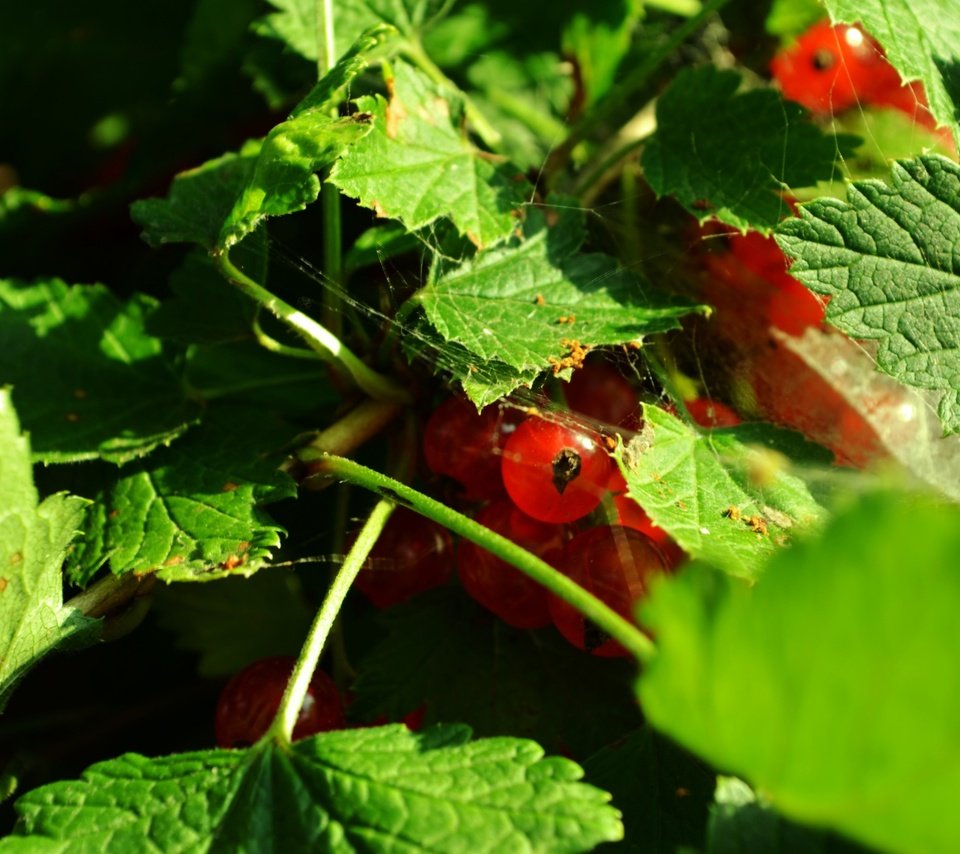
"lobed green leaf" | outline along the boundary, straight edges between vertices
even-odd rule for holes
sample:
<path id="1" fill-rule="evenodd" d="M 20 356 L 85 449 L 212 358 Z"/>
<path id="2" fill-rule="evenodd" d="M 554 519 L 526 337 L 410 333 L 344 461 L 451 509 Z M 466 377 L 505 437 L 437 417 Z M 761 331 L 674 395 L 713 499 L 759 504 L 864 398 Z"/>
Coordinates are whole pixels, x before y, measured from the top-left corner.
<path id="1" fill-rule="evenodd" d="M 157 851 L 312 850 L 351 852 L 356 850 L 482 852 L 513 850 L 565 852 L 587 851 L 600 842 L 622 837 L 618 813 L 606 803 L 610 796 L 578 781 L 583 771 L 568 759 L 546 758 L 534 742 L 505 738 L 469 742 L 470 730 L 462 726 L 437 726 L 418 735 L 394 726 L 328 733 L 300 741 L 288 749 L 262 744 L 246 751 L 209 751 L 149 759 L 132 753 L 88 768 L 81 780 L 56 783 L 23 796 L 16 804 L 20 817 L 16 835 L 0 841 L 0 852 L 53 843 L 60 852 L 139 849 L 146 845 Z"/>
<path id="2" fill-rule="evenodd" d="M 960 16 L 954 3 L 945 3 L 936 0 L 829 0 L 823 1 L 833 21 L 861 25 L 883 45 L 886 56 L 906 81 L 918 80 L 922 82 L 931 111 L 938 124 L 949 127 L 956 140 L 960 107 Z"/>
<path id="3" fill-rule="evenodd" d="M 435 281 L 422 288 L 414 298 L 423 308 L 430 323 L 445 342 L 455 344 L 467 354 L 466 367 L 449 357 L 446 365 L 463 384 L 471 398 L 480 405 L 510 391 L 550 367 L 564 368 L 563 361 L 579 348 L 620 344 L 640 345 L 646 335 L 679 328 L 679 318 L 701 308 L 654 289 L 633 272 L 620 267 L 610 255 L 579 252 L 584 236 L 583 213 L 554 199 L 556 207 L 529 210 L 522 236 L 513 239 L 506 247 L 484 252 L 457 267 L 443 268 Z M 505 366 L 493 383 L 484 379 L 489 367 Z"/>
<path id="4" fill-rule="evenodd" d="M 786 470 L 786 458 L 761 443 L 754 427 L 701 431 L 656 407 L 644 404 L 644 429 L 617 455 L 628 486 L 628 494 L 642 506 L 656 525 L 667 531 L 687 553 L 710 562 L 732 575 L 753 579 L 767 559 L 790 541 L 796 533 L 817 524 L 824 517 L 824 510 L 811 495 L 805 481 Z"/>
<path id="5" fill-rule="evenodd" d="M 278 470 L 283 448 L 295 430 L 264 416 L 261 410 L 224 405 L 208 414 L 203 424 L 170 448 L 154 453 L 148 460 L 125 465 L 96 495 L 85 522 L 85 538 L 69 556 L 69 574 L 77 583 L 86 583 L 105 563 L 114 574 L 155 572 L 164 580 L 208 580 L 227 575 L 249 575 L 256 571 L 279 544 L 281 529 L 260 507 L 295 494 L 294 480 Z"/>
<path id="6" fill-rule="evenodd" d="M 800 207 L 800 218 L 786 221 L 777 231 L 777 243 L 794 262 L 789 273 L 813 290 L 830 297 L 826 315 L 828 322 L 854 338 L 877 340 L 877 367 L 905 384 L 936 391 L 940 396 L 939 412 L 946 433 L 960 433 L 960 266 L 955 249 L 960 241 L 960 166 L 940 156 L 924 156 L 893 165 L 889 183 L 872 180 L 855 182 L 849 186 L 847 202 L 824 198 Z"/>
<path id="7" fill-rule="evenodd" d="M 327 66 L 340 59 L 364 32 L 371 28 L 385 24 L 393 28 L 407 40 L 418 41 L 421 34 L 449 5 L 449 0 L 337 0 L 333 25 L 336 57 L 325 57 L 325 46 L 318 30 L 317 6 L 314 0 L 270 0 L 271 5 L 278 10 L 264 17 L 254 28 L 262 36 L 279 39 L 294 51 L 307 59 Z"/>
<path id="8" fill-rule="evenodd" d="M 351 197 L 385 217 L 399 219 L 410 232 L 446 217 L 478 247 L 486 247 L 503 241 L 517 229 L 518 218 L 532 188 L 515 168 L 474 148 L 461 127 L 462 104 L 458 96 L 435 85 L 428 77 L 400 60 L 395 65 L 389 101 L 380 96 L 364 96 L 355 101 L 360 111 L 373 117 L 373 131 L 344 153 L 331 172 L 330 181 Z"/>
<path id="9" fill-rule="evenodd" d="M 258 141 L 249 141 L 238 152 L 226 154 L 176 176 L 165 199 L 141 199 L 131 204 L 131 218 L 143 227 L 143 239 L 151 245 L 157 247 L 167 243 L 195 243 L 209 251 L 218 246 L 221 229 L 254 171 L 262 143 Z"/>
<path id="10" fill-rule="evenodd" d="M 702 220 L 713 217 L 743 230 L 750 228 L 768 232 L 790 211 L 781 194 L 829 179 L 839 170 L 838 161 L 853 155 L 855 137 L 828 135 L 812 124 L 803 120 L 804 110 L 769 88 L 740 92 L 741 78 L 737 72 L 708 66 L 681 70 L 657 102 L 657 131 L 646 144 L 642 160 L 647 179 L 657 195 L 673 195 L 689 211 Z"/>
<path id="11" fill-rule="evenodd" d="M 145 329 L 158 304 L 151 298 L 138 293 L 124 304 L 102 285 L 69 286 L 57 278 L 31 285 L 0 279 L 0 381 L 14 384 L 14 398 L 25 427 L 30 431 L 34 458 L 46 462 L 68 462 L 97 458 L 119 463 L 141 456 L 180 435 L 196 419 L 200 408 L 187 398 L 173 361 L 163 343 Z"/>
<path id="12" fill-rule="evenodd" d="M 21 432 L 8 389 L 0 388 L 0 484 L 4 485 L 0 505 L 0 712 L 5 706 L 16 683 L 41 658 L 65 642 L 92 635 L 96 622 L 63 605 L 61 566 L 67 549 L 80 528 L 85 503 L 83 499 L 61 493 L 53 495 L 40 502 L 33 481 L 28 439 Z"/>

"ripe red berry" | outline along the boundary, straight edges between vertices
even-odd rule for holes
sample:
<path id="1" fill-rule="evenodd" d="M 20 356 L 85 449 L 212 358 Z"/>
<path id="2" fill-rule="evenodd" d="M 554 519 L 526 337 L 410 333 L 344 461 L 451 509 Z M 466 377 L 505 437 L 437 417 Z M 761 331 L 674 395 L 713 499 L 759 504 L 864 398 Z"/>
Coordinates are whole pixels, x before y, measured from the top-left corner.
<path id="1" fill-rule="evenodd" d="M 632 621 L 636 602 L 645 595 L 652 576 L 666 571 L 665 563 L 655 544 L 641 532 L 621 526 L 591 528 L 575 536 L 567 545 L 560 556 L 558 568 L 574 581 L 599 598 L 623 617 Z M 566 639 L 579 648 L 604 657 L 629 655 L 623 647 L 582 616 L 574 607 L 553 596 L 549 596 L 549 608 L 555 626 Z"/>
<path id="2" fill-rule="evenodd" d="M 813 112 L 827 115 L 841 112 L 861 103 L 870 103 L 890 92 L 902 88 L 899 74 L 887 61 L 878 45 L 860 27 L 843 25 L 832 26 L 828 21 L 824 21 L 810 27 L 793 45 L 777 54 L 771 62 L 771 71 L 786 97 L 801 104 Z"/>
<path id="3" fill-rule="evenodd" d="M 530 629 L 548 625 L 550 620 L 545 589 L 518 570 L 471 541 L 462 540 L 458 546 L 457 563 L 459 577 L 464 588 L 469 595 L 508 624 L 517 628 Z M 504 536 L 550 563 L 555 561 L 567 538 L 563 528 L 534 520 L 514 507 L 509 501 L 498 501 L 490 504 L 477 514 L 476 521 Z"/>
<path id="4" fill-rule="evenodd" d="M 564 388 L 564 395 L 569 408 L 596 421 L 611 425 L 626 425 L 636 418 L 639 399 L 637 392 L 623 374 L 611 362 L 589 358 L 582 367 L 574 371 L 570 381 Z"/>
<path id="5" fill-rule="evenodd" d="M 627 485 L 620 471 L 616 470 L 609 483 L 614 508 L 620 525 L 638 531 L 648 537 L 658 547 L 668 569 L 679 565 L 686 559 L 686 555 L 680 547 L 665 530 L 655 525 L 646 512 L 638 503 L 627 495 Z"/>
<path id="6" fill-rule="evenodd" d="M 215 732 L 218 745 L 225 748 L 247 747 L 259 740 L 268 729 L 275 716 L 295 662 L 292 657 L 281 656 L 259 660 L 235 674 L 220 693 L 215 714 Z M 326 673 L 318 670 L 313 675 L 293 732 L 294 740 L 318 733 L 345 727 L 345 720 L 342 701 L 337 687 Z"/>
<path id="7" fill-rule="evenodd" d="M 453 560 L 453 542 L 447 529 L 401 506 L 395 510 L 355 581 L 354 586 L 378 608 L 385 608 L 402 602 L 423 591 L 446 583 L 450 576 Z"/>
<path id="8" fill-rule="evenodd" d="M 703 397 L 684 402 L 688 411 L 693 419 L 698 425 L 708 428 L 736 426 L 742 422 L 738 415 L 727 405 L 707 397 Z"/>
<path id="9" fill-rule="evenodd" d="M 518 426 L 505 445 L 501 465 L 503 481 L 510 498 L 520 510 L 537 520 L 554 523 L 570 522 L 585 516 L 597 507 L 605 493 L 611 465 L 599 435 L 575 425 L 569 425 L 544 417 L 530 417 Z"/>
<path id="10" fill-rule="evenodd" d="M 492 404 L 479 413 L 464 396 L 454 396 L 441 403 L 428 419 L 423 436 L 424 455 L 428 466 L 434 473 L 447 476 L 459 482 L 465 488 L 465 497 L 471 500 L 485 500 L 503 496 L 503 486 L 500 474 L 500 455 L 505 442 L 523 417 L 517 410 Z"/>

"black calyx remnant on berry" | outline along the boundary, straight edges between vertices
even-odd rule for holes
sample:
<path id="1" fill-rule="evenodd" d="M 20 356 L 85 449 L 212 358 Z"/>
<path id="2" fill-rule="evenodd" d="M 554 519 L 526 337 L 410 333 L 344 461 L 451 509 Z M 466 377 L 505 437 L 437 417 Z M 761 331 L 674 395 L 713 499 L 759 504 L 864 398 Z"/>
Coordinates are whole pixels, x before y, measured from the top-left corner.
<path id="1" fill-rule="evenodd" d="M 572 449 L 564 447 L 554 458 L 552 462 L 552 481 L 558 493 L 562 494 L 568 485 L 580 475 L 582 463 L 580 455 Z"/>

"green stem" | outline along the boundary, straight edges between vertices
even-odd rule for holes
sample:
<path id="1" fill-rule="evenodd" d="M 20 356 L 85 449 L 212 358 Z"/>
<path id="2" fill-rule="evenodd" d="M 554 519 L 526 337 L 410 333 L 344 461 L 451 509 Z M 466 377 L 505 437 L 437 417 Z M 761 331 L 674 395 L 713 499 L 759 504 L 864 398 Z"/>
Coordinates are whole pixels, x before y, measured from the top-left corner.
<path id="1" fill-rule="evenodd" d="M 346 458 L 328 455 L 321 459 L 320 469 L 332 477 L 359 485 L 392 500 L 398 501 L 464 538 L 475 543 L 519 570 L 576 609 L 643 662 L 649 660 L 654 652 L 653 642 L 638 628 L 615 612 L 600 600 L 539 558 L 513 542 L 443 504 L 398 481 Z"/>
<path id="2" fill-rule="evenodd" d="M 252 330 L 258 342 L 263 348 L 280 355 L 292 358 L 311 360 L 322 360 L 322 356 L 314 350 L 285 345 L 266 333 L 260 322 L 260 312 L 261 308 L 258 304 L 257 310 L 252 321 Z"/>
<path id="3" fill-rule="evenodd" d="M 313 435 L 309 442 L 296 453 L 301 461 L 308 463 L 321 459 L 328 453 L 341 455 L 350 453 L 366 441 L 376 435 L 397 416 L 401 409 L 400 403 L 386 401 L 368 400 L 363 402 L 325 429 Z"/>
<path id="4" fill-rule="evenodd" d="M 320 197 L 322 211 L 323 273 L 339 288 L 343 283 L 342 234 L 340 199 L 339 190 L 324 180 L 330 170 L 326 170 L 321 182 Z M 333 0 L 315 0 L 318 49 L 318 78 L 324 77 L 335 65 L 337 59 L 335 40 L 335 20 Z M 335 336 L 342 337 L 343 325 L 341 300 L 336 289 L 327 287 L 323 291 L 322 321 Z M 334 119 L 340 114 L 337 106 L 330 108 L 330 114 Z"/>
<path id="5" fill-rule="evenodd" d="M 154 586 L 157 580 L 153 574 L 141 576 L 131 572 L 120 576 L 111 574 L 90 585 L 87 589 L 63 603 L 65 609 L 74 609 L 89 617 L 97 618 L 105 616 L 125 605 L 136 596 L 145 596 Z"/>
<path id="6" fill-rule="evenodd" d="M 292 673 L 274 720 L 262 741 L 271 740 L 283 745 L 290 745 L 295 725 L 326 641 L 351 585 L 367 558 L 394 508 L 393 501 L 382 500 L 377 503 L 355 541 L 333 581 L 310 629 Z"/>
<path id="7" fill-rule="evenodd" d="M 340 198 L 339 189 L 324 180 L 321 184 L 321 202 L 322 208 L 324 273 L 328 280 L 333 282 L 336 287 L 324 287 L 323 292 L 323 322 L 335 336 L 342 337 L 343 325 L 342 307 L 339 290 L 343 283 L 342 228 Z"/>
<path id="8" fill-rule="evenodd" d="M 216 256 L 221 272 L 243 292 L 272 314 L 297 332 L 309 346 L 325 359 L 342 367 L 359 388 L 375 399 L 408 402 L 411 396 L 403 389 L 398 387 L 388 378 L 378 373 L 361 361 L 357 356 L 322 324 L 282 300 L 242 272 L 230 261 L 228 252 L 222 251 Z"/>
<path id="9" fill-rule="evenodd" d="M 579 197 L 581 204 L 585 207 L 590 207 L 611 181 L 615 179 L 621 170 L 623 162 L 643 145 L 656 129 L 656 121 L 653 103 L 647 105 L 622 128 L 613 139 L 598 152 L 590 167 L 579 175 L 574 186 L 573 194 Z"/>
<path id="10" fill-rule="evenodd" d="M 336 58 L 333 0 L 315 0 L 314 8 L 316 21 L 318 66 L 318 79 L 320 79 L 336 65 Z"/>
<path id="11" fill-rule="evenodd" d="M 486 145 L 492 149 L 498 148 L 502 142 L 502 135 L 476 106 L 466 93 L 459 89 L 433 61 L 423 49 L 419 42 L 407 40 L 402 49 L 402 53 L 413 62 L 434 82 L 444 87 L 450 88 L 459 93 L 464 102 L 466 117 Z"/>

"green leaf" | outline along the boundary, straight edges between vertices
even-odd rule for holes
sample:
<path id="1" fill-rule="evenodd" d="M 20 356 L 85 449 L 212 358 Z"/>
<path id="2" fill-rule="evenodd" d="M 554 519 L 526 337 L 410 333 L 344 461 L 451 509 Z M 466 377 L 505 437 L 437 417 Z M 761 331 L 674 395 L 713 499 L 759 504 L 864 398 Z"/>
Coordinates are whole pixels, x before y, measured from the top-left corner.
<path id="1" fill-rule="evenodd" d="M 180 435 L 197 416 L 198 407 L 186 399 L 181 382 L 160 340 L 148 334 L 144 326 L 157 306 L 153 299 L 139 293 L 123 304 L 103 286 L 69 286 L 55 278 L 32 286 L 0 279 L 0 381 L 13 384 L 15 402 L 26 429 L 31 433 L 34 459 L 46 462 L 66 462 L 98 458 L 120 463 L 138 457 Z"/>
<path id="2" fill-rule="evenodd" d="M 827 321 L 854 338 L 878 340 L 877 367 L 904 383 L 940 393 L 939 413 L 946 433 L 960 432 L 960 287 L 960 267 L 955 250 L 960 238 L 960 166 L 942 157 L 927 156 L 893 165 L 889 183 L 874 181 L 853 182 L 846 203 L 825 198 L 801 207 L 801 218 L 788 220 L 777 231 L 777 243 L 795 261 L 789 272 L 812 290 L 832 297 L 827 307 Z"/>
<path id="3" fill-rule="evenodd" d="M 224 221 L 218 242 L 219 246 L 230 247 L 251 232 L 267 217 L 287 214 L 301 210 L 318 198 L 321 182 L 315 173 L 332 163 L 372 129 L 364 114 L 340 118 L 332 118 L 321 110 L 309 110 L 274 127 L 264 141 L 249 180 Z"/>
<path id="4" fill-rule="evenodd" d="M 731 575 L 753 578 L 766 560 L 802 530 L 816 524 L 824 514 L 803 481 L 784 468 L 786 458 L 766 447 L 745 444 L 738 439 L 740 428 L 704 431 L 690 426 L 657 407 L 644 405 L 644 429 L 618 454 L 631 496 L 643 507 L 655 524 L 667 531 L 687 553 L 715 564 Z M 747 427 L 743 434 L 746 442 L 754 438 L 753 428 Z"/>
<path id="5" fill-rule="evenodd" d="M 155 592 L 153 606 L 160 625 L 175 635 L 177 647 L 199 653 L 198 671 L 203 677 L 228 677 L 252 662 L 269 656 L 294 655 L 299 651 L 313 617 L 302 595 L 296 574 L 279 569 L 263 570 L 250 578 L 227 578 L 212 584 L 175 584 L 162 587 Z"/>
<path id="6" fill-rule="evenodd" d="M 173 296 L 160 304 L 146 321 L 149 332 L 159 337 L 183 343 L 217 343 L 253 339 L 252 324 L 256 309 L 255 303 L 229 282 L 219 273 L 210 255 L 197 249 L 188 254 L 181 266 L 171 274 L 168 283 Z M 252 239 L 236 248 L 235 253 L 239 257 Z"/>
<path id="7" fill-rule="evenodd" d="M 618 735 L 635 729 L 639 722 L 638 710 L 627 696 L 634 667 L 624 660 L 598 660 L 572 647 L 552 629 L 534 632 L 511 629 L 456 589 L 445 588 L 427 592 L 382 614 L 386 635 L 357 663 L 360 676 L 354 687 L 357 696 L 350 715 L 361 721 L 396 720 L 425 705 L 425 723 L 464 720 L 481 736 L 510 734 L 535 739 L 551 750 L 560 750 L 577 757 L 589 755 Z M 587 695 L 589 703 L 580 702 Z"/>
<path id="8" fill-rule="evenodd" d="M 833 22 L 862 25 L 884 48 L 887 57 L 905 80 L 920 80 L 923 84 L 932 114 L 940 125 L 948 126 L 957 140 L 957 123 L 960 118 L 960 19 L 955 6 L 935 0 L 823 0 Z"/>
<path id="9" fill-rule="evenodd" d="M 291 417 L 325 418 L 340 399 L 331 382 L 328 368 L 322 361 L 314 359 L 296 359 L 269 352 L 253 340 L 235 342 L 223 342 L 192 347 L 188 355 L 185 376 L 193 395 L 201 399 L 222 401 L 259 407 L 275 416 Z"/>
<path id="10" fill-rule="evenodd" d="M 343 99 L 343 94 L 354 79 L 370 65 L 374 58 L 374 54 L 396 38 L 397 30 L 388 24 L 379 24 L 364 31 L 328 73 L 324 75 L 291 114 L 292 118 L 312 110 L 329 110 L 339 104 Z"/>
<path id="11" fill-rule="evenodd" d="M 0 481 L 3 485 L 3 497 L 0 503 L 0 712 L 5 706 L 16 683 L 41 658 L 63 643 L 92 631 L 97 624 L 74 609 L 63 606 L 61 567 L 67 548 L 77 533 L 83 517 L 84 499 L 59 493 L 40 502 L 33 481 L 28 439 L 22 435 L 8 390 L 0 387 Z"/>
<path id="12" fill-rule="evenodd" d="M 436 281 L 423 288 L 416 297 L 439 336 L 466 349 L 474 367 L 493 362 L 501 363 L 520 377 L 532 377 L 569 356 L 576 342 L 585 347 L 641 342 L 646 335 L 679 328 L 678 318 L 698 309 L 694 305 L 654 290 L 633 272 L 619 267 L 613 258 L 603 254 L 578 252 L 585 237 L 582 212 L 571 206 L 542 209 L 530 208 L 522 237 L 514 238 L 507 247 L 485 252 L 457 267 L 443 269 Z M 465 372 L 455 371 L 459 380 L 481 385 L 469 395 L 480 405 L 493 398 L 478 370 Z"/>
<path id="13" fill-rule="evenodd" d="M 795 824 L 785 819 L 767 805 L 758 801 L 749 786 L 735 778 L 720 778 L 717 785 L 716 802 L 711 810 L 706 854 L 869 854 L 870 850 L 830 833 Z"/>
<path id="14" fill-rule="evenodd" d="M 603 749 L 583 763 L 587 781 L 612 794 L 614 805 L 624 814 L 625 838 L 617 847 L 618 851 L 654 854 L 674 854 L 682 845 L 700 850 L 705 840 L 706 823 L 715 783 L 715 775 L 697 759 L 645 726 L 621 740 Z"/>
<path id="15" fill-rule="evenodd" d="M 449 0 L 339 0 L 335 5 L 334 25 L 335 59 L 339 59 L 367 29 L 384 23 L 390 25 L 407 39 L 417 41 L 424 28 L 449 5 Z M 315 0 L 270 0 L 271 5 L 279 10 L 264 17 L 254 28 L 261 35 L 279 39 L 305 58 L 318 63 L 323 52 L 322 37 L 318 35 L 318 20 Z M 323 65 L 330 64 L 325 56 Z"/>
<path id="16" fill-rule="evenodd" d="M 804 109 L 767 88 L 737 93 L 742 80 L 738 73 L 709 66 L 681 70 L 657 102 L 657 131 L 647 143 L 642 161 L 647 179 L 657 195 L 674 195 L 686 209 L 701 219 L 713 217 L 741 229 L 771 230 L 789 210 L 781 194 L 788 190 L 810 186 L 833 177 L 839 160 L 853 154 L 855 138 L 826 135 L 804 119 Z"/>
<path id="17" fill-rule="evenodd" d="M 166 198 L 140 200 L 131 204 L 131 218 L 144 228 L 143 239 L 152 246 L 181 242 L 196 243 L 207 250 L 216 248 L 223 225 L 253 173 L 261 147 L 261 141 L 249 141 L 236 153 L 229 153 L 180 174 L 176 177 Z"/>
<path id="18" fill-rule="evenodd" d="M 956 557 L 960 548 L 960 508 L 921 496 L 892 492 L 866 495 L 836 516 L 820 538 L 779 552 L 752 588 L 696 565 L 656 585 L 640 616 L 657 639 L 657 653 L 645 669 L 639 688 L 645 714 L 654 726 L 714 764 L 744 778 L 787 818 L 832 829 L 882 850 L 931 853 L 956 851 L 960 835 L 960 822 L 952 805 L 960 784 L 960 692 L 956 689 L 960 663 L 960 583 Z"/>
<path id="19" fill-rule="evenodd" d="M 587 851 L 600 842 L 621 838 L 622 826 L 605 793 L 577 781 L 583 772 L 574 763 L 562 758 L 545 758 L 536 743 L 508 738 L 469 742 L 470 730 L 461 726 L 436 727 L 417 736 L 401 726 L 332 732 L 298 742 L 288 749 L 264 745 L 245 751 L 209 751 L 149 759 L 132 753 L 91 767 L 81 780 L 51 784 L 19 799 L 17 832 L 38 847 L 47 840 L 58 842 L 57 851 L 142 849 L 146 839 L 156 850 L 236 850 L 254 845 L 257 850 L 373 851 Z M 16 836 L 0 841 L 0 850 L 19 849 Z"/>
<path id="20" fill-rule="evenodd" d="M 228 575 L 249 575 L 256 571 L 279 543 L 281 529 L 260 507 L 295 494 L 295 482 L 278 468 L 284 446 L 296 431 L 265 416 L 259 409 L 223 405 L 209 413 L 203 424 L 170 448 L 154 453 L 147 461 L 128 464 L 97 495 L 86 520 L 86 537 L 69 556 L 69 574 L 83 585 L 106 563 L 113 574 L 156 572 L 164 580 L 208 580 Z"/>
<path id="21" fill-rule="evenodd" d="M 422 240 L 415 234 L 410 233 L 399 223 L 389 223 L 382 225 L 374 226 L 366 230 L 355 240 L 353 245 L 345 255 L 344 262 L 346 269 L 351 272 L 366 266 L 376 266 L 387 260 L 422 248 Z"/>
<path id="22" fill-rule="evenodd" d="M 508 163 L 498 163 L 474 147 L 462 130 L 462 102 L 449 91 L 438 88 L 425 75 L 400 60 L 395 65 L 390 102 L 380 96 L 364 96 L 355 101 L 360 110 L 373 116 L 374 130 L 347 151 L 332 169 L 330 181 L 351 197 L 385 217 L 397 218 L 411 231 L 421 228 L 442 217 L 448 217 L 458 229 L 480 248 L 505 240 L 516 229 L 519 212 L 532 190 L 521 174 Z"/>

